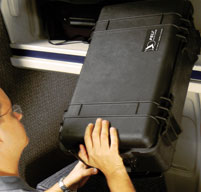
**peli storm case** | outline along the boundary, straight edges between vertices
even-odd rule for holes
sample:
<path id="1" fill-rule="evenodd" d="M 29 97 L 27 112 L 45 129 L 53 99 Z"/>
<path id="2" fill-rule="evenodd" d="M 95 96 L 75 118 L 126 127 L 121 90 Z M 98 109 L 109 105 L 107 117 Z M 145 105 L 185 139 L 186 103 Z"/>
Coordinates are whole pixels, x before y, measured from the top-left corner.
<path id="1" fill-rule="evenodd" d="M 193 65 L 197 58 L 197 55 L 200 51 L 199 43 L 200 39 L 199 33 L 195 30 L 192 17 L 193 9 L 189 1 L 178 0 L 176 1 L 143 1 L 107 6 L 103 8 L 99 17 L 93 37 L 72 99 L 67 112 L 64 115 L 64 120 L 62 128 L 60 130 L 60 140 L 64 149 L 69 150 L 73 150 L 78 148 L 79 143 L 83 143 L 83 138 L 86 126 L 90 122 L 94 123 L 97 117 L 109 120 L 112 126 L 118 129 L 120 141 L 120 152 L 124 160 L 126 165 L 136 172 L 160 172 L 168 169 L 171 164 L 177 138 L 181 130 L 179 125 L 181 118 L 183 107 Z"/>

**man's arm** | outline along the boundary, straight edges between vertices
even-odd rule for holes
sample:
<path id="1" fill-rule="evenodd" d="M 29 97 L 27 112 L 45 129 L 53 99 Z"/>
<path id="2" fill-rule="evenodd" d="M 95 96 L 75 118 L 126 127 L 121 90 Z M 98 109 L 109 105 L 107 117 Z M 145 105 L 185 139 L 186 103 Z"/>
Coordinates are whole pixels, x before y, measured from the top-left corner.
<path id="1" fill-rule="evenodd" d="M 107 178 L 108 185 L 111 191 L 111 192 L 115 192 L 119 191 L 124 192 L 135 192 L 134 186 L 133 185 L 129 177 L 125 168 L 121 168 L 123 169 L 118 169 L 120 170 L 113 173 L 115 174 L 110 175 L 106 175 L 106 180 Z"/>
<path id="2" fill-rule="evenodd" d="M 85 140 L 86 150 L 84 145 L 80 145 L 80 151 L 79 156 L 89 165 L 97 168 L 102 171 L 106 178 L 111 192 L 115 192 L 119 191 L 124 192 L 135 192 L 134 187 L 128 175 L 122 159 L 119 154 L 119 150 L 118 137 L 117 131 L 114 127 L 109 129 L 109 122 L 101 119 L 97 119 L 95 126 L 95 128 L 93 124 L 89 124 L 86 129 L 85 136 Z M 109 136 L 111 141 L 109 143 Z"/>

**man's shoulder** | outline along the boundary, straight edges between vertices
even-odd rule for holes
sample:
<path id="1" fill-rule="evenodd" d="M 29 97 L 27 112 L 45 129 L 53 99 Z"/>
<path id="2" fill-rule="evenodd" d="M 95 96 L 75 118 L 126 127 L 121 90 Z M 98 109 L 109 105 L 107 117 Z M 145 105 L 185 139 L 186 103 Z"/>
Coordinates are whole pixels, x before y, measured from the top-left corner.
<path id="1" fill-rule="evenodd" d="M 32 191 L 34 192 L 37 191 L 29 186 L 28 185 L 24 180 L 19 177 L 15 176 L 0 176 L 0 192 L 5 192 L 9 191 L 16 192 L 25 192 Z"/>

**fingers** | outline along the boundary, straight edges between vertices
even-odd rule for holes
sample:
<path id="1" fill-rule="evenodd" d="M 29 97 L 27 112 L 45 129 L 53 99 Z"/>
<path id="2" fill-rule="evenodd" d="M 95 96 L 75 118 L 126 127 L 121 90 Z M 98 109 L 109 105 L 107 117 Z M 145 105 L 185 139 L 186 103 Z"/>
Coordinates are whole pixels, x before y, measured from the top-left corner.
<path id="1" fill-rule="evenodd" d="M 100 119 L 99 117 L 96 121 L 95 127 L 93 127 L 93 124 L 89 124 L 86 129 L 84 138 L 87 150 L 89 152 L 91 151 L 93 147 L 101 147 L 99 146 L 109 147 L 109 121 L 105 120 L 102 121 L 101 117 Z M 117 130 L 113 127 L 111 127 L 110 130 L 110 135 L 111 143 L 110 147 L 113 151 L 114 150 L 118 151 L 119 146 L 119 142 Z M 86 159 L 87 153 L 84 147 L 85 146 L 82 146 L 83 150 L 81 151 L 85 151 L 86 154 L 82 153 L 81 154 L 82 158 L 85 159 Z"/>
<path id="2" fill-rule="evenodd" d="M 90 123 L 87 127 L 85 133 L 84 139 L 86 147 L 88 151 L 92 149 L 93 145 L 92 140 L 92 135 L 93 129 L 94 127 L 92 123 Z"/>
<path id="3" fill-rule="evenodd" d="M 82 162 L 80 160 L 76 166 L 79 167 L 80 170 L 82 170 L 82 176 L 84 177 L 97 174 L 98 173 L 98 169 L 96 168 L 89 168 Z"/>
<path id="4" fill-rule="evenodd" d="M 87 168 L 87 167 L 84 163 L 83 164 L 80 160 L 76 166 L 77 167 L 80 169 L 82 176 L 82 177 L 86 177 L 92 175 L 96 175 L 98 173 L 98 169 L 94 168 Z"/>
<path id="5" fill-rule="evenodd" d="M 80 181 L 78 189 L 79 188 L 80 188 L 85 185 L 85 184 L 88 180 L 90 177 L 90 176 L 86 177 L 85 177 Z"/>
<path id="6" fill-rule="evenodd" d="M 86 165 L 80 161 L 79 160 L 75 167 L 80 169 L 83 168 L 81 169 L 86 168 Z"/>
<path id="7" fill-rule="evenodd" d="M 83 170 L 82 176 L 85 177 L 93 175 L 96 175 L 98 173 L 98 169 L 94 168 L 91 168 Z"/>
<path id="8" fill-rule="evenodd" d="M 102 123 L 101 138 L 101 145 L 107 147 L 109 147 L 109 140 L 108 135 L 109 135 L 108 131 L 109 127 L 109 121 L 105 120 L 103 120 Z"/>
<path id="9" fill-rule="evenodd" d="M 111 149 L 112 150 L 118 151 L 119 145 L 118 147 L 119 144 L 118 139 L 118 135 L 117 130 L 113 127 L 111 127 L 110 130 L 111 145 L 110 147 Z"/>
<path id="10" fill-rule="evenodd" d="M 100 137 L 102 125 L 102 119 L 100 118 L 99 117 L 96 121 L 96 122 L 92 135 L 93 146 L 100 146 Z"/>
<path id="11" fill-rule="evenodd" d="M 79 151 L 78 155 L 84 162 L 88 164 L 88 155 L 86 150 L 84 146 L 84 145 L 81 144 L 79 147 L 80 147 L 80 151 Z"/>

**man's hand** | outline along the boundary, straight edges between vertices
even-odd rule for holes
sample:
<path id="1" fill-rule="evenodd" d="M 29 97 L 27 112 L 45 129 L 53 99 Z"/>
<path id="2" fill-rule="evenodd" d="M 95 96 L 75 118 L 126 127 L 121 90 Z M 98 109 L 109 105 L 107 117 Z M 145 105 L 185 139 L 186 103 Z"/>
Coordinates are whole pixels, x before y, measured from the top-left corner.
<path id="1" fill-rule="evenodd" d="M 119 191 L 124 192 L 135 192 L 134 187 L 128 175 L 122 159 L 119 154 L 119 143 L 117 131 L 113 126 L 109 131 L 109 122 L 100 118 L 96 120 L 95 128 L 93 124 L 89 124 L 86 129 L 85 136 L 84 141 L 85 139 L 86 150 L 84 145 L 80 145 L 79 157 L 85 161 L 89 165 L 97 168 L 102 171 L 106 178 L 111 192 L 115 192 Z M 109 140 L 110 137 L 110 142 Z"/>
<path id="2" fill-rule="evenodd" d="M 77 165 L 74 168 L 69 174 L 69 175 L 65 177 L 63 181 L 65 186 L 72 190 L 76 190 L 84 185 L 87 181 L 91 175 L 96 175 L 98 172 L 99 171 L 95 168 L 89 168 L 80 161 L 79 161 Z M 59 186 L 57 182 L 56 184 L 47 190 L 45 191 L 48 192 L 62 192 L 62 191 Z"/>
<path id="3" fill-rule="evenodd" d="M 70 173 L 63 181 L 66 186 L 72 190 L 75 190 L 83 186 L 87 181 L 91 175 L 96 175 L 98 172 L 99 171 L 95 168 L 89 168 L 80 161 L 78 163 Z"/>
<path id="4" fill-rule="evenodd" d="M 81 159 L 85 161 L 85 163 L 96 168 L 89 168 L 81 162 L 79 162 L 68 176 L 64 180 L 64 184 L 71 189 L 74 190 L 84 185 L 88 179 L 90 175 L 94 175 L 98 173 L 97 169 L 101 170 L 106 177 L 111 192 L 121 191 L 122 192 L 136 192 L 129 177 L 124 166 L 123 161 L 119 154 L 118 145 L 118 136 L 117 131 L 114 127 L 109 129 L 109 122 L 100 118 L 96 120 L 95 128 L 93 124 L 89 124 L 86 129 L 85 136 L 85 140 L 86 150 L 84 145 L 80 145 L 80 151 L 78 155 Z M 54 191 L 55 192 L 62 192 L 57 183 L 46 192 Z M 108 140 L 110 136 L 110 141 Z"/>
<path id="5" fill-rule="evenodd" d="M 122 159 L 119 154 L 118 145 L 118 137 L 117 130 L 113 127 L 109 129 L 109 123 L 107 120 L 103 120 L 99 118 L 96 122 L 95 127 L 91 123 L 87 126 L 84 139 L 85 140 L 86 150 L 84 146 L 85 145 L 80 145 L 80 150 L 79 154 L 80 158 L 84 160 L 87 164 L 93 167 L 95 167 L 102 171 L 105 175 L 107 178 L 107 176 L 111 176 L 122 169 L 125 170 Z M 109 142 L 109 138 L 110 136 L 110 140 Z"/>

